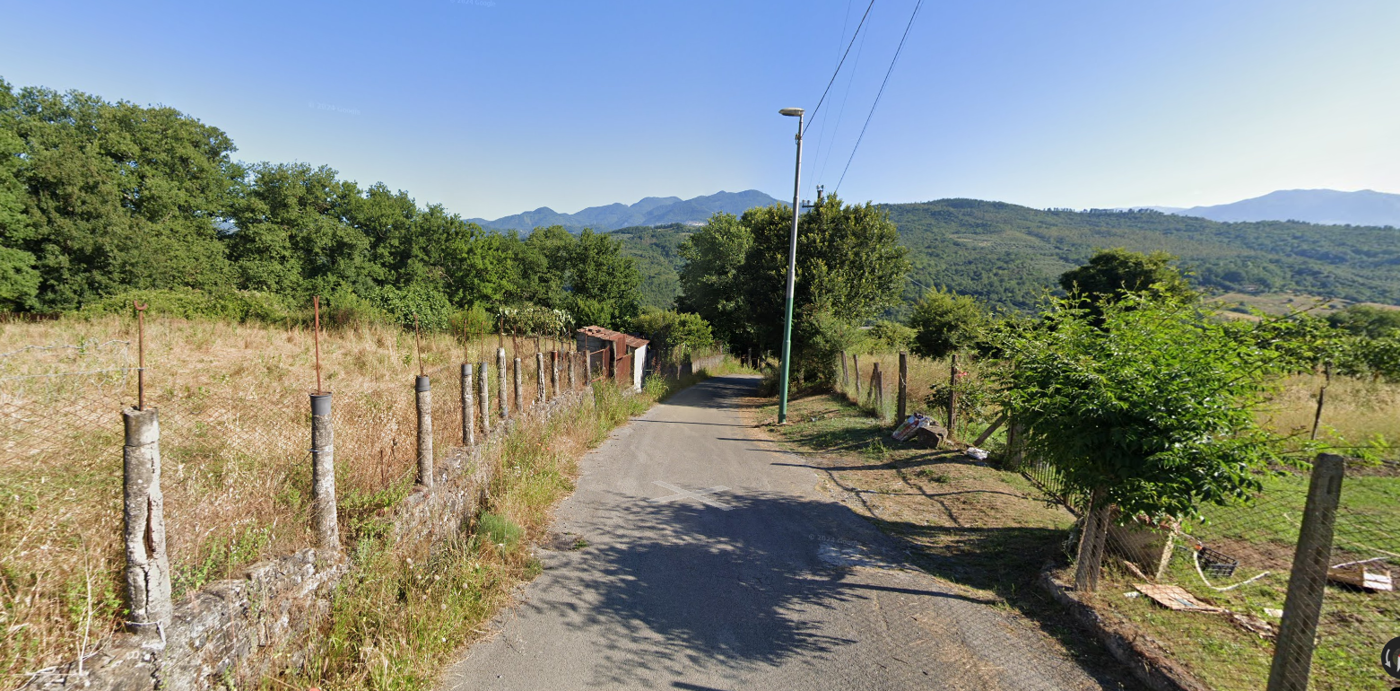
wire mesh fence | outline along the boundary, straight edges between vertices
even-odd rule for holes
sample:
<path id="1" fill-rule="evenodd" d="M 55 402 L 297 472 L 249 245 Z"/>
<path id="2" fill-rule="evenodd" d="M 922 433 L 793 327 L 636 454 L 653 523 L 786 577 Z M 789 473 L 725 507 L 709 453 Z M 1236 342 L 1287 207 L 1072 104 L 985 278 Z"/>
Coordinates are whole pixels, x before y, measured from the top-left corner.
<path id="1" fill-rule="evenodd" d="M 1220 690 L 1389 688 L 1378 658 L 1385 643 L 1400 634 L 1400 600 L 1395 589 L 1400 564 L 1400 471 L 1394 464 L 1367 465 L 1352 461 L 1338 476 L 1339 499 L 1329 525 L 1306 527 L 1310 492 L 1320 492 L 1306 471 L 1279 471 L 1260 478 L 1264 488 L 1247 503 L 1206 507 L 1197 519 L 1155 524 L 1119 516 L 1109 530 L 1099 591 L 1086 599 L 1097 610 L 1129 623 L 1207 687 Z M 1024 472 L 1049 495 L 1082 513 L 1088 502 L 1064 489 L 1053 469 L 1042 463 L 1031 463 Z M 1321 604 L 1315 619 L 1309 616 L 1308 593 Z"/>
<path id="2" fill-rule="evenodd" d="M 14 678 L 92 649 L 119 630 L 123 608 L 122 489 L 123 408 L 137 403 L 137 335 L 131 319 L 7 324 L 0 334 L 0 629 L 0 670 Z M 315 390 L 313 335 L 307 330 L 152 318 L 146 322 L 146 407 L 158 409 L 167 541 L 175 598 L 257 559 L 315 544 L 311 526 L 310 394 Z M 545 352 L 547 397 L 558 395 L 552 376 L 553 351 L 572 344 L 525 338 L 478 337 L 465 345 L 460 335 L 422 334 L 421 347 L 410 333 L 391 327 L 364 327 L 321 334 L 324 387 L 332 393 L 337 484 L 343 538 L 353 541 L 373 516 L 413 489 L 418 423 L 413 380 L 420 371 L 431 381 L 433 449 L 437 463 L 462 442 L 461 361 L 485 362 L 493 396 L 485 404 L 495 414 L 496 348 L 504 346 L 513 379 L 518 355 L 522 396 L 509 391 L 512 416 L 538 405 L 538 352 Z"/>

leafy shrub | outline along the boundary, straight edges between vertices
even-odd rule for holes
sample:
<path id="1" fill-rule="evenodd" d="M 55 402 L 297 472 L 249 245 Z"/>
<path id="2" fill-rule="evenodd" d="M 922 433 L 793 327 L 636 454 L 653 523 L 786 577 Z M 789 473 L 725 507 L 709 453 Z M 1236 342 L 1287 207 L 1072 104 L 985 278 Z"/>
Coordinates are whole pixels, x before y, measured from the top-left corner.
<path id="1" fill-rule="evenodd" d="M 93 316 L 109 314 L 132 314 L 133 300 L 148 305 L 149 313 L 185 319 L 207 318 L 247 322 L 282 323 L 299 318 L 298 312 L 291 309 L 283 298 L 271 294 L 253 291 L 208 292 L 191 288 L 173 288 L 128 291 L 102 298 L 85 306 L 75 313 L 79 316 Z"/>

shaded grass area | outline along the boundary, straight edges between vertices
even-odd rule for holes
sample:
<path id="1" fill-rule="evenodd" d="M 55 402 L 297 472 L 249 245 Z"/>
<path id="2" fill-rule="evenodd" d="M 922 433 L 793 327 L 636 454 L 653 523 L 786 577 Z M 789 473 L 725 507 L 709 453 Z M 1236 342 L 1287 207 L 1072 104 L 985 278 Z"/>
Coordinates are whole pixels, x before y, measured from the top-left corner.
<path id="1" fill-rule="evenodd" d="M 889 427 L 841 394 L 808 394 L 789 401 L 789 425 L 775 426 L 776 406 L 760 402 L 753 412 L 761 426 L 826 477 L 827 489 L 886 533 L 902 539 L 909 546 L 911 560 L 925 571 L 1018 613 L 1028 625 L 1052 637 L 1073 658 L 1111 688 L 1136 688 L 1120 665 L 1100 645 L 1074 626 L 1060 606 L 1033 584 L 1046 562 L 1064 558 L 1072 516 L 1058 505 L 1042 500 L 1022 475 L 1001 471 L 952 451 L 934 451 L 896 442 L 889 437 Z"/>
<path id="2" fill-rule="evenodd" d="M 304 667 L 263 683 L 263 689 L 295 688 L 403 690 L 431 688 L 440 668 L 461 648 L 485 634 L 487 621 L 510 602 L 515 588 L 539 574 L 542 567 L 533 554 L 533 546 L 546 541 L 552 509 L 574 489 L 578 458 L 605 440 L 613 429 L 649 408 L 654 402 L 709 376 L 703 372 L 680 379 L 653 378 L 640 395 L 625 395 L 612 386 L 599 385 L 588 404 L 548 421 L 531 420 L 519 426 L 481 461 L 499 465 L 485 505 L 458 540 L 429 551 L 423 544 L 410 549 L 389 548 L 381 534 L 366 531 L 351 551 L 354 568 L 335 596 L 330 620 L 312 638 Z"/>

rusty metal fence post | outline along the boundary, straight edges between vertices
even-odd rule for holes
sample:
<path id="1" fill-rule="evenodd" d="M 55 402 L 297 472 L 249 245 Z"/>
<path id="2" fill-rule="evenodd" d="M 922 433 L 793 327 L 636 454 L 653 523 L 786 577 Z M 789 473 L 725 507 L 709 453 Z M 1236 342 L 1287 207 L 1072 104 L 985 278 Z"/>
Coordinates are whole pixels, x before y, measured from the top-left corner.
<path id="1" fill-rule="evenodd" d="M 330 393 L 322 392 L 310 395 L 311 415 L 311 451 L 313 458 L 313 521 L 320 549 L 339 554 L 340 546 L 338 527 L 336 488 L 335 484 L 333 430 L 331 417 L 332 407 L 332 397 Z"/>
<path id="2" fill-rule="evenodd" d="M 125 439 L 123 451 L 124 536 L 126 559 L 125 576 L 130 613 L 129 624 L 137 632 L 156 633 L 169 626 L 172 616 L 170 567 L 166 546 L 160 473 L 159 426 L 157 409 L 126 408 L 123 412 Z"/>
<path id="3" fill-rule="evenodd" d="M 1336 512 L 1339 504 L 1345 465 L 1344 457 L 1322 453 L 1314 463 L 1276 643 L 1267 687 L 1267 691 L 1305 691 L 1308 685 L 1317 629 L 1326 588 Z"/>
<path id="4" fill-rule="evenodd" d="M 417 464 L 418 472 L 417 483 L 425 487 L 432 487 L 434 482 L 432 438 L 431 397 L 429 378 L 423 375 L 417 375 L 415 382 L 415 395 L 418 421 L 417 430 Z"/>

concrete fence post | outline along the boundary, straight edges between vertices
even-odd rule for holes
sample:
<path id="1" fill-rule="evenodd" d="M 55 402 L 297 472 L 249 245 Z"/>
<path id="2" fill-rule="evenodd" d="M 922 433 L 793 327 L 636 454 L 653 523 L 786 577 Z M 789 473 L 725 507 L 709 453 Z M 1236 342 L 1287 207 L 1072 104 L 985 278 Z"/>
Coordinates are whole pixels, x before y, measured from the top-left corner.
<path id="1" fill-rule="evenodd" d="M 586 351 L 584 354 L 584 364 L 583 381 L 585 385 L 591 383 L 592 379 L 591 351 Z"/>
<path id="2" fill-rule="evenodd" d="M 536 372 L 537 376 L 536 397 L 537 403 L 544 403 L 547 399 L 545 357 L 543 352 L 536 352 Z"/>
<path id="3" fill-rule="evenodd" d="M 515 406 L 518 411 L 524 411 L 523 396 L 523 385 L 522 358 L 515 356 L 514 361 L 513 377 Z"/>
<path id="4" fill-rule="evenodd" d="M 481 408 L 480 419 L 483 441 L 490 431 L 489 378 L 489 371 L 487 362 L 483 361 L 478 364 L 479 371 L 478 376 L 479 397 Z"/>
<path id="5" fill-rule="evenodd" d="M 565 354 L 567 369 L 567 382 L 570 390 L 574 390 L 578 388 L 577 383 L 576 369 L 577 361 L 577 353 L 567 352 Z"/>
<path id="6" fill-rule="evenodd" d="M 908 354 L 900 351 L 899 356 L 898 389 L 897 416 L 896 422 L 901 423 L 905 420 L 907 409 L 907 400 Z"/>
<path id="7" fill-rule="evenodd" d="M 428 376 L 418 375 L 415 381 L 418 425 L 417 430 L 417 465 L 418 471 L 417 484 L 426 487 L 432 487 L 434 483 L 432 439 L 431 394 Z"/>
<path id="8" fill-rule="evenodd" d="M 555 398 L 558 398 L 560 387 L 560 365 L 561 353 L 556 350 L 551 352 L 550 360 L 551 364 L 551 379 L 552 393 Z"/>
<path id="9" fill-rule="evenodd" d="M 1308 685 L 1316 633 L 1327 582 L 1336 512 L 1339 503 L 1346 459 L 1338 455 L 1322 454 L 1314 462 L 1309 487 L 1269 677 L 1267 691 L 1305 691 Z"/>
<path id="10" fill-rule="evenodd" d="M 124 538 L 127 563 L 125 577 L 130 608 L 129 624 L 135 632 L 155 634 L 169 626 L 172 617 L 170 568 L 166 546 L 160 474 L 159 427 L 157 410 L 153 408 L 144 409 L 126 408 L 123 412 L 125 439 L 123 452 Z"/>
<path id="11" fill-rule="evenodd" d="M 474 377 L 473 366 L 469 363 L 462 363 L 461 368 L 461 406 L 462 442 L 464 446 L 473 446 L 475 442 L 475 432 Z"/>
<path id="12" fill-rule="evenodd" d="M 509 416 L 509 406 L 508 402 L 509 392 L 507 385 L 508 368 L 506 350 L 502 347 L 498 349 L 497 357 L 498 379 L 498 409 L 500 418 L 505 421 Z"/>
<path id="13" fill-rule="evenodd" d="M 319 393 L 310 395 L 311 413 L 311 450 L 313 458 L 313 521 L 319 548 L 325 552 L 340 553 L 334 463 L 334 450 L 332 420 L 332 398 L 330 393 Z"/>

